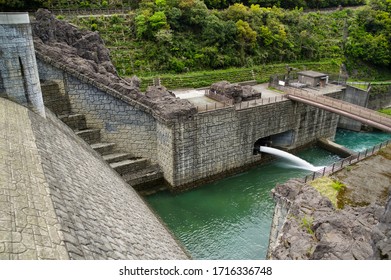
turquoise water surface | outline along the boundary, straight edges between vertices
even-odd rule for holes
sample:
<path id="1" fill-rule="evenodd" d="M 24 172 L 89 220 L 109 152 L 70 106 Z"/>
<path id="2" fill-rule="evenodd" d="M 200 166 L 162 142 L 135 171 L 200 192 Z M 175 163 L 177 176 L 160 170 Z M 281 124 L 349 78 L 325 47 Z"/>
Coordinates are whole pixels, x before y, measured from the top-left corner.
<path id="1" fill-rule="evenodd" d="M 379 144 L 387 140 L 391 139 L 391 134 L 379 131 L 373 132 L 356 132 L 347 130 L 339 129 L 337 133 L 335 138 L 335 142 L 357 152 L 360 152 L 375 145 Z"/>
<path id="2" fill-rule="evenodd" d="M 284 160 L 278 159 L 271 163 L 256 167 L 248 171 L 201 187 L 191 191 L 175 195 L 168 192 L 161 192 L 145 198 L 177 238 L 184 246 L 194 259 L 262 259 L 266 257 L 271 221 L 273 215 L 274 203 L 270 192 L 277 183 L 282 183 L 291 178 L 302 177 L 310 172 L 298 169 L 286 168 Z M 381 137 L 375 133 L 371 136 L 343 131 L 339 131 L 335 141 L 341 144 L 348 144 L 349 148 L 356 150 L 365 147 L 369 147 L 391 138 L 390 134 Z M 338 160 L 339 157 L 319 148 L 310 148 L 297 155 L 315 165 L 320 166 L 328 165 Z M 365 144 L 360 143 L 362 139 Z"/>

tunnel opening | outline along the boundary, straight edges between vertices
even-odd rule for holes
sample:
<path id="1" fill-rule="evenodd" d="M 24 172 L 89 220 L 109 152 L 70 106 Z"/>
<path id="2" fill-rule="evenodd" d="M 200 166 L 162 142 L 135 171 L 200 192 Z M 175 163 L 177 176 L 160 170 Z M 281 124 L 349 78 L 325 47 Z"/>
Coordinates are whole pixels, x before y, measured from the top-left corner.
<path id="1" fill-rule="evenodd" d="M 288 131 L 272 135 L 270 135 L 266 137 L 260 138 L 256 141 L 255 142 L 253 148 L 253 155 L 256 155 L 261 154 L 260 149 L 261 146 L 273 147 L 276 148 L 285 149 L 292 145 L 294 140 L 294 131 L 292 130 L 288 130 Z"/>

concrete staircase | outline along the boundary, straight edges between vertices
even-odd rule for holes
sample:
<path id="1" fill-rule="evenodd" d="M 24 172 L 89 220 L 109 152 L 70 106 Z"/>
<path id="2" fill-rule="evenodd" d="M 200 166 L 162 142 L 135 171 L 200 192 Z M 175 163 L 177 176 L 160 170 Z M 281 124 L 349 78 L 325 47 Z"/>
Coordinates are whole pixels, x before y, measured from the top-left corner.
<path id="1" fill-rule="evenodd" d="M 124 180 L 137 190 L 141 192 L 145 191 L 147 185 L 153 185 L 153 184 L 163 180 L 163 174 L 160 168 L 157 164 L 152 164 L 149 159 L 136 157 L 129 153 L 116 150 L 116 144 L 114 143 L 101 142 L 100 129 L 88 128 L 87 126 L 85 116 L 81 114 L 65 114 L 58 117 L 66 124 L 75 131 L 75 134 L 82 138 L 85 141 L 97 152 L 101 155 L 104 160 L 116 171 L 122 176 Z"/>

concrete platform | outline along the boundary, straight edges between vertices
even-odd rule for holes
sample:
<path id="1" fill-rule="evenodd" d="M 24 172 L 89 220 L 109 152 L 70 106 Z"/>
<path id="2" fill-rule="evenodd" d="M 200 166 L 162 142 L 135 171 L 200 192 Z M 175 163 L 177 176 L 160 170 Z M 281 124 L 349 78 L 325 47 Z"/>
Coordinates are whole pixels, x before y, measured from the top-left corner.
<path id="1" fill-rule="evenodd" d="M 171 91 L 179 98 L 182 99 L 186 99 L 196 106 L 200 108 L 204 108 L 208 105 L 208 108 L 212 108 L 216 103 L 216 107 L 222 107 L 225 105 L 218 101 L 216 101 L 205 96 L 205 89 L 179 89 Z M 268 83 L 264 83 L 251 86 L 256 90 L 262 92 L 262 98 L 269 98 L 279 96 L 281 96 L 283 93 L 276 90 L 268 89 Z"/>

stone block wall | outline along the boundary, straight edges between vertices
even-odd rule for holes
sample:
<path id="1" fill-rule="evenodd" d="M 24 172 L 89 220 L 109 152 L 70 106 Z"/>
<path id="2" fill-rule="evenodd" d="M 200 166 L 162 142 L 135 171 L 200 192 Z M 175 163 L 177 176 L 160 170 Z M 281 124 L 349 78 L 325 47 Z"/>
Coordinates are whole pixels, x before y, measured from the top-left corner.
<path id="1" fill-rule="evenodd" d="M 65 115 L 71 113 L 71 108 L 68 96 L 65 91 L 64 86 L 64 82 L 61 80 L 52 80 L 41 83 L 41 87 L 45 106 L 51 110 L 51 111 L 57 115 Z"/>
<path id="2" fill-rule="evenodd" d="M 243 167 L 262 161 L 262 155 L 253 155 L 254 144 L 258 139 L 292 130 L 292 149 L 312 142 L 321 137 L 334 138 L 338 120 L 337 115 L 303 104 L 296 103 L 287 100 L 270 104 L 252 107 L 241 110 L 230 108 L 200 113 L 192 120 L 175 123 L 171 128 L 166 127 L 167 135 L 173 135 L 173 160 L 167 165 L 172 166 L 173 177 L 168 180 L 174 189 L 190 185 L 195 182 L 200 182 Z M 167 132 L 171 130 L 172 134 Z"/>
<path id="3" fill-rule="evenodd" d="M 157 156 L 157 160 L 164 174 L 165 179 L 169 182 L 173 182 L 175 173 L 174 158 L 175 151 L 174 150 L 174 131 L 173 127 L 168 126 L 159 122 L 157 122 L 156 136 L 157 140 L 157 150 L 156 154 Z"/>
<path id="4" fill-rule="evenodd" d="M 120 150 L 129 152 L 138 157 L 146 157 L 156 162 L 157 157 L 156 122 L 155 118 L 149 114 L 103 91 L 91 84 L 85 82 L 78 78 L 52 66 L 45 62 L 38 60 L 40 74 L 41 80 L 62 80 L 64 84 L 64 88 L 69 98 L 72 113 L 85 114 L 88 127 L 101 129 L 102 141 L 116 143 L 116 147 Z"/>
<path id="5" fill-rule="evenodd" d="M 106 142 L 114 142 L 121 150 L 131 152 L 136 156 L 148 158 L 159 164 L 163 171 L 165 180 L 175 189 L 189 188 L 243 169 L 263 161 L 265 157 L 261 155 L 253 155 L 254 144 L 257 140 L 273 135 L 279 135 L 289 132 L 292 142 L 289 148 L 293 149 L 312 142 L 320 138 L 334 138 L 339 116 L 320 109 L 287 100 L 237 110 L 231 107 L 199 113 L 189 118 L 179 118 L 168 122 L 152 116 L 153 112 L 147 112 L 122 100 L 118 96 L 113 96 L 78 77 L 60 69 L 53 67 L 46 62 L 39 61 L 40 77 L 44 80 L 64 80 L 64 88 L 69 97 L 72 113 L 79 113 L 85 115 L 89 127 L 102 129 L 102 139 Z"/>
<path id="6" fill-rule="evenodd" d="M 45 114 L 37 68 L 31 29 L 29 22 L 29 17 L 27 13 L 0 13 L 0 90 L 1 96 L 5 97 L 31 109 L 45 118 Z"/>

